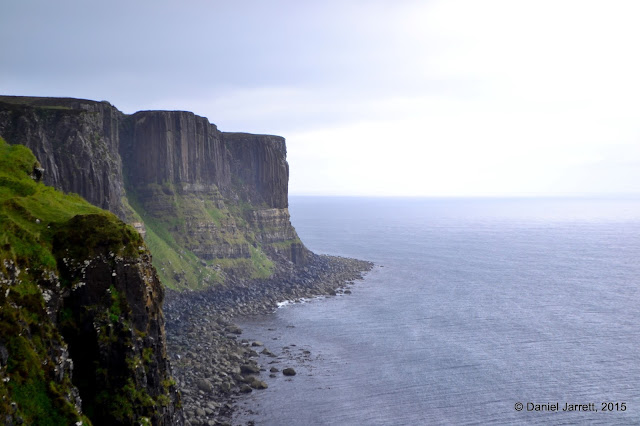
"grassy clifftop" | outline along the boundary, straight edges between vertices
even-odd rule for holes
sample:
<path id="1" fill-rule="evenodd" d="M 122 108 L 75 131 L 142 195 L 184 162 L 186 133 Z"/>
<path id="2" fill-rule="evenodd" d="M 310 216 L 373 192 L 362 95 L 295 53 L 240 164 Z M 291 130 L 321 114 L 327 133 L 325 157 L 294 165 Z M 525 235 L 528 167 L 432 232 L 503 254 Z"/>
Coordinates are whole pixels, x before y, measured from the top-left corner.
<path id="1" fill-rule="evenodd" d="M 72 424 L 83 419 L 78 409 L 70 374 L 64 371 L 55 371 L 57 367 L 56 356 L 61 356 L 65 350 L 63 339 L 47 313 L 41 285 L 51 277 L 56 275 L 57 267 L 55 258 L 52 253 L 52 241 L 58 225 L 67 221 L 77 214 L 99 214 L 100 210 L 76 196 L 65 196 L 31 178 L 31 174 L 38 163 L 29 149 L 23 146 L 10 146 L 0 138 L 0 260 L 0 360 L 1 364 L 0 375 L 0 412 L 22 419 L 28 424 Z"/>
<path id="2" fill-rule="evenodd" d="M 88 203 L 78 195 L 64 195 L 52 188 L 36 182 L 31 176 L 34 170 L 39 164 L 29 149 L 20 145 L 11 146 L 0 138 L 0 252 L 3 258 L 7 257 L 22 261 L 26 261 L 44 268 L 55 268 L 55 261 L 51 253 L 51 243 L 56 225 L 67 221 L 77 214 L 98 214 L 110 217 L 115 221 L 115 217 Z"/>
<path id="3" fill-rule="evenodd" d="M 159 332 L 164 333 L 160 309 L 163 294 L 152 267 L 144 260 L 147 250 L 139 234 L 112 214 L 93 206 L 77 195 L 65 195 L 37 181 L 39 164 L 29 149 L 20 145 L 9 145 L 0 137 L 0 419 L 14 424 L 47 425 L 72 424 L 100 424 L 108 418 L 120 424 L 150 419 L 171 404 L 164 348 L 152 347 L 144 338 L 148 334 L 155 343 Z M 99 378 L 88 381 L 95 387 L 102 388 L 102 400 L 83 394 L 83 384 L 92 374 Z M 128 286 L 143 294 L 152 294 L 139 305 L 124 290 Z M 91 355 L 82 354 L 83 346 L 96 349 L 94 365 L 82 364 L 81 359 Z M 163 370 L 153 378 L 167 385 L 151 390 L 146 379 L 154 374 L 154 370 Z M 96 369 L 101 363 L 115 365 L 116 361 L 123 365 L 118 370 Z M 136 311 L 146 307 L 159 312 L 151 319 Z M 106 336 L 98 335 L 103 328 L 109 332 Z M 118 387 L 126 388 L 130 392 L 117 392 Z M 79 304 L 90 299 L 91 306 Z M 136 274 L 141 276 L 140 283 L 134 279 Z M 88 327 L 80 319 L 89 320 Z M 123 347 L 116 351 L 116 344 Z M 114 299 L 113 294 L 123 296 Z"/>

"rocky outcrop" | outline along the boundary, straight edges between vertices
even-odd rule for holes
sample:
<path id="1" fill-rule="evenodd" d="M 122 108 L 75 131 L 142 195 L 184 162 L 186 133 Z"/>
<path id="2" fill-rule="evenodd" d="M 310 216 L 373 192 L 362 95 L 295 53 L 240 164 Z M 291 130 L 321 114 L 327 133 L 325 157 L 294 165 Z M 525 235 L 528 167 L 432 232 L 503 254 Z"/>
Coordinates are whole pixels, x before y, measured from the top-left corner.
<path id="1" fill-rule="evenodd" d="M 122 219 L 128 218 L 131 212 L 125 202 L 125 193 L 122 176 L 122 162 L 118 151 L 120 126 L 123 114 L 107 102 L 100 102 L 63 98 L 36 98 L 0 96 L 0 135 L 10 143 L 20 143 L 30 148 L 45 170 L 43 182 L 62 191 L 80 194 L 92 204 L 112 212 Z"/>
<path id="2" fill-rule="evenodd" d="M 114 227 L 108 218 L 101 215 L 77 216 L 58 228 L 53 238 L 53 252 L 58 261 L 61 282 L 71 290 L 62 298 L 58 316 L 60 320 L 58 326 L 68 345 L 71 358 L 75 360 L 75 383 L 83 400 L 83 408 L 95 425 L 129 424 L 146 417 L 155 425 L 167 425 L 179 423 L 176 413 L 179 398 L 169 373 L 162 306 L 164 291 L 152 266 L 149 254 L 137 233 L 124 225 L 98 237 L 88 236 L 97 229 Z"/>
<path id="3" fill-rule="evenodd" d="M 120 136 L 120 151 L 126 173 L 128 195 L 147 226 L 155 234 L 151 238 L 164 239 L 167 246 L 173 242 L 188 253 L 192 253 L 200 261 L 193 264 L 184 256 L 176 262 L 160 257 L 156 263 L 165 282 L 179 286 L 197 279 L 201 287 L 225 280 L 229 276 L 245 278 L 265 278 L 282 262 L 304 263 L 308 253 L 291 224 L 287 207 L 289 173 L 284 139 L 276 136 L 222 133 L 205 118 L 185 111 L 140 111 L 126 118 Z"/>
<path id="4" fill-rule="evenodd" d="M 286 160 L 286 148 L 284 138 L 277 136 L 221 132 L 205 118 L 186 111 L 142 111 L 129 116 L 121 134 L 120 151 L 133 186 L 139 186 L 169 182 L 180 185 L 185 191 L 201 191 L 207 186 L 215 186 L 226 199 L 241 199 L 256 207 L 283 208 L 288 207 L 288 189 L 289 169 Z"/>
<path id="5" fill-rule="evenodd" d="M 148 424 L 159 425 L 182 424 L 179 396 L 170 375 L 162 308 L 164 290 L 151 263 L 151 257 L 139 233 L 112 214 L 93 206 L 76 196 L 65 195 L 35 180 L 31 174 L 37 161 L 30 151 L 22 146 L 9 146 L 0 138 L 0 319 L 0 420 L 6 424 L 74 424 L 115 425 Z"/>
<path id="6" fill-rule="evenodd" d="M 291 224 L 287 207 L 289 172 L 284 138 L 276 136 L 221 132 L 205 118 L 185 111 L 143 111 L 127 116 L 108 103 L 72 99 L 9 97 L 0 97 L 0 134 L 11 143 L 23 143 L 33 149 L 41 160 L 46 183 L 67 192 L 76 192 L 94 204 L 111 211 L 143 233 L 154 255 L 154 263 L 164 284 L 173 288 L 202 288 L 234 278 L 265 278 L 287 262 L 303 266 L 309 254 Z"/>

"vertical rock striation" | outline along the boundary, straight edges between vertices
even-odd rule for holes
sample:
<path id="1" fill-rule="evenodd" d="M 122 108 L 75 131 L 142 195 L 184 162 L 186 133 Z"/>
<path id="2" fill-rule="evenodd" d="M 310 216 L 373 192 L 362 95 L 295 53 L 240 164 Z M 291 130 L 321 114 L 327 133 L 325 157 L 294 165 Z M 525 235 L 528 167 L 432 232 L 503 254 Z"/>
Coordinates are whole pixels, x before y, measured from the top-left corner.
<path id="1" fill-rule="evenodd" d="M 63 191 L 78 193 L 95 205 L 111 211 L 143 232 L 154 255 L 154 263 L 164 284 L 176 288 L 202 288 L 236 278 L 264 278 L 290 263 L 303 265 L 309 255 L 290 222 L 288 207 L 288 169 L 285 140 L 277 136 L 221 132 L 205 118 L 185 111 L 142 111 L 127 116 L 108 103 L 64 98 L 35 98 L 0 96 L 0 133 L 8 142 L 25 144 L 35 152 L 46 171 L 45 182 Z"/>
<path id="2" fill-rule="evenodd" d="M 124 129 L 120 151 L 124 158 L 128 174 L 135 186 L 168 182 L 190 185 L 196 188 L 200 185 L 216 185 L 220 187 L 228 187 L 230 182 L 229 157 L 216 126 L 209 123 L 207 119 L 189 112 L 175 111 L 145 111 L 138 112 L 127 118 L 127 124 Z"/>
<path id="3" fill-rule="evenodd" d="M 126 118 L 120 137 L 120 153 L 124 163 L 129 197 L 135 200 L 133 204 L 155 236 L 170 235 L 177 245 L 195 255 L 200 262 L 191 278 L 205 285 L 222 281 L 230 275 L 245 278 L 266 276 L 279 264 L 289 262 L 303 264 L 308 253 L 290 222 L 288 208 L 288 182 L 289 172 L 284 138 L 276 136 L 221 132 L 205 118 L 185 111 L 140 111 Z M 159 259 L 157 263 L 165 282 L 185 282 L 190 278 L 167 260 Z M 195 268 L 182 265 L 183 271 Z"/>
<path id="4" fill-rule="evenodd" d="M 63 98 L 36 98 L 0 96 L 0 135 L 10 143 L 20 143 L 30 148 L 45 170 L 44 183 L 62 191 L 80 194 L 92 204 L 112 212 L 122 219 L 127 219 L 131 213 L 125 201 L 125 193 L 122 176 L 122 162 L 118 151 L 120 123 L 124 115 L 107 102 L 100 102 Z"/>
<path id="5" fill-rule="evenodd" d="M 236 192 L 244 195 L 249 203 L 257 206 L 264 205 L 273 209 L 286 209 L 288 205 L 288 191 L 289 169 L 286 159 L 286 147 L 284 138 L 277 136 L 240 133 L 223 133 L 224 142 L 231 155 L 231 170 L 235 185 Z"/>

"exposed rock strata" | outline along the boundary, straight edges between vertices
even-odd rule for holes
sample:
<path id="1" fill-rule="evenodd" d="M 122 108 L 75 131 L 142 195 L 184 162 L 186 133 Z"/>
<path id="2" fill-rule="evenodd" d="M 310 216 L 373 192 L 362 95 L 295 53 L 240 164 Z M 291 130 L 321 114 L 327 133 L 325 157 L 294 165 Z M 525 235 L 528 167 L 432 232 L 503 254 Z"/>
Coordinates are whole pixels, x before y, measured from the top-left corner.
<path id="1" fill-rule="evenodd" d="M 65 191 L 75 192 L 134 224 L 155 254 L 154 263 L 164 283 L 177 288 L 208 288 L 205 292 L 179 295 L 173 292 L 166 309 L 170 316 L 169 353 L 174 353 L 179 382 L 191 424 L 206 424 L 232 410 L 228 396 L 266 387 L 255 360 L 256 350 L 229 336 L 241 332 L 229 320 L 235 315 L 272 311 L 278 301 L 334 293 L 338 288 L 360 277 L 360 272 L 372 266 L 366 262 L 315 256 L 304 247 L 289 219 L 287 193 L 289 173 L 283 137 L 221 132 L 205 118 L 181 111 L 142 111 L 127 117 L 108 103 L 71 99 L 0 97 L 0 134 L 11 143 L 23 143 L 32 148 L 40 157 L 45 176 L 45 182 Z M 47 292 L 53 322 L 58 320 L 72 358 L 79 359 L 75 384 L 85 400 L 88 413 L 99 423 L 128 423 L 125 419 L 149 417 L 155 424 L 181 423 L 174 387 L 168 379 L 168 361 L 164 346 L 160 308 L 163 293 L 147 254 L 117 255 L 99 244 L 92 246 L 81 241 L 87 231 L 69 246 L 58 237 L 55 249 L 60 261 L 61 278 L 72 290 L 65 293 Z M 71 371 L 64 352 L 55 358 L 62 371 Z M 104 405 L 106 396 L 125 399 L 122 404 Z M 75 222 L 63 232 L 67 236 L 83 224 Z M 66 396 L 69 404 L 80 404 L 73 391 Z M 91 248 L 90 253 L 66 253 L 73 248 Z M 0 341 L 0 362 L 6 351 Z M 266 347 L 261 353 L 270 356 Z"/>
<path id="2" fill-rule="evenodd" d="M 221 132 L 205 118 L 185 111 L 141 111 L 131 115 L 124 114 L 106 102 L 59 98 L 36 98 L 0 96 L 0 133 L 8 142 L 25 144 L 35 152 L 46 171 L 45 182 L 63 191 L 77 193 L 96 205 L 111 211 L 140 230 L 155 253 L 154 262 L 165 285 L 175 288 L 202 288 L 223 282 L 230 277 L 254 278 L 267 276 L 283 263 L 305 264 L 308 253 L 290 222 L 287 202 L 289 171 L 284 138 L 276 136 Z"/>
<path id="3" fill-rule="evenodd" d="M 123 220 L 130 214 L 130 210 L 124 201 L 125 193 L 122 175 L 122 162 L 118 151 L 120 126 L 124 115 L 109 103 L 65 98 L 32 98 L 0 96 L 0 135 L 10 143 L 20 143 L 30 148 L 44 169 L 44 183 L 62 191 L 80 194 L 92 204 L 112 212 Z"/>
<path id="4" fill-rule="evenodd" d="M 141 214 L 151 216 L 157 220 L 156 226 L 167 230 L 184 247 L 203 260 L 230 259 L 255 259 L 263 253 L 276 263 L 288 261 L 303 265 L 308 253 L 290 222 L 288 208 L 288 185 L 289 169 L 286 160 L 286 148 L 284 139 L 277 136 L 221 132 L 205 118 L 184 111 L 142 111 L 129 116 L 121 134 L 120 150 L 125 166 L 130 194 L 136 196 Z M 221 267 L 227 272 L 249 278 L 252 272 L 244 273 L 245 267 L 223 263 Z M 183 222 L 168 223 L 165 218 L 184 218 Z"/>
<path id="5" fill-rule="evenodd" d="M 52 247 L 58 260 L 61 280 L 72 290 L 63 294 L 58 312 L 60 319 L 58 326 L 66 342 L 75 365 L 74 381 L 83 399 L 83 408 L 90 416 L 95 425 L 125 424 L 146 417 L 155 425 L 181 424 L 181 414 L 175 412 L 180 398 L 170 376 L 171 370 L 167 355 L 163 311 L 164 290 L 151 263 L 151 258 L 144 245 L 139 245 L 134 252 L 116 252 L 104 237 L 98 239 L 87 237 L 86 232 L 112 225 L 101 215 L 75 216 L 55 233 Z M 123 224 L 121 237 L 124 244 L 136 244 L 133 232 L 128 234 Z"/>
<path id="6" fill-rule="evenodd" d="M 161 184 L 165 182 L 188 184 L 195 190 L 205 185 L 215 185 L 221 189 L 228 189 L 231 183 L 230 166 L 231 157 L 225 147 L 220 131 L 204 117 L 200 117 L 190 112 L 178 111 L 140 111 L 127 118 L 127 124 L 123 129 L 120 150 L 133 185 L 137 187 L 149 184 Z"/>
<path id="7" fill-rule="evenodd" d="M 233 160 L 231 164 L 231 172 L 238 194 L 244 194 L 247 201 L 254 205 L 258 206 L 263 204 L 269 208 L 283 209 L 288 207 L 288 189 L 289 169 L 286 159 L 286 147 L 284 138 L 277 136 L 240 133 L 223 133 L 223 138 Z"/>
<path id="8" fill-rule="evenodd" d="M 183 423 L 178 394 L 170 375 L 162 308 L 164 290 L 151 263 L 150 255 L 140 235 L 112 214 L 90 204 L 76 196 L 67 196 L 35 180 L 31 174 L 37 160 L 25 146 L 9 146 L 0 138 L 0 419 L 5 424 L 73 424 L 118 425 L 139 424 L 170 425 Z"/>

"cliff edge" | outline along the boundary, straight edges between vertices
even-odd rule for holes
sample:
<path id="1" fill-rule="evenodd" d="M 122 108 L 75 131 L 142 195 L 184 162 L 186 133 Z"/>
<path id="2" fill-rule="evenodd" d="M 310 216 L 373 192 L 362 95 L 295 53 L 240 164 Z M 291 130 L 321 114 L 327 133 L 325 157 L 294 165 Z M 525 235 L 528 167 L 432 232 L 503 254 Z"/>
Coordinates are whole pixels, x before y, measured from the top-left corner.
<path id="1" fill-rule="evenodd" d="M 157 425 L 182 424 L 182 417 L 178 393 L 170 374 L 162 309 L 164 290 L 151 264 L 151 257 L 140 235 L 114 215 L 90 204 L 78 196 L 63 194 L 39 181 L 43 178 L 42 166 L 25 146 L 10 146 L 0 138 L 0 411 L 4 424 L 88 424 L 101 425 L 147 423 Z"/>
<path id="2" fill-rule="evenodd" d="M 163 283 L 173 289 L 200 289 L 253 278 L 269 278 L 279 269 L 305 264 L 309 255 L 290 222 L 288 207 L 288 185 L 289 171 L 284 138 L 276 136 L 221 132 L 205 118 L 185 111 L 141 111 L 131 115 L 124 114 L 107 102 L 62 98 L 43 98 L 0 96 L 0 135 L 10 143 L 22 143 L 32 149 L 46 171 L 45 182 L 63 191 L 77 193 L 92 203 L 108 210 L 135 227 L 144 237 L 153 255 L 153 262 Z"/>

